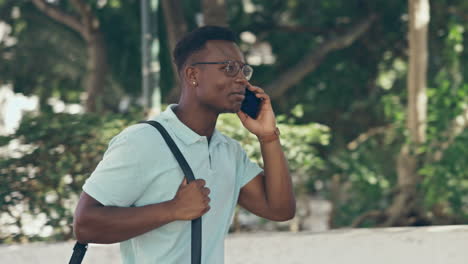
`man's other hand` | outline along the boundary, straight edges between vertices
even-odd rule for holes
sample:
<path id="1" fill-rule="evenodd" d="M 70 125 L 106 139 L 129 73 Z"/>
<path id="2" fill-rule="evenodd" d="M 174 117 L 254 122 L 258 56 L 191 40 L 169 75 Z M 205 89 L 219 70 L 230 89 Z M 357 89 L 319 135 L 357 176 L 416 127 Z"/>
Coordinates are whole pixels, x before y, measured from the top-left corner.
<path id="1" fill-rule="evenodd" d="M 210 190 L 205 186 L 206 182 L 202 179 L 198 179 L 188 183 L 186 179 L 184 178 L 175 196 L 171 202 L 173 206 L 174 210 L 174 218 L 180 220 L 192 220 L 200 217 L 210 210 L 210 205 L 209 207 L 210 200 L 209 196 Z"/>

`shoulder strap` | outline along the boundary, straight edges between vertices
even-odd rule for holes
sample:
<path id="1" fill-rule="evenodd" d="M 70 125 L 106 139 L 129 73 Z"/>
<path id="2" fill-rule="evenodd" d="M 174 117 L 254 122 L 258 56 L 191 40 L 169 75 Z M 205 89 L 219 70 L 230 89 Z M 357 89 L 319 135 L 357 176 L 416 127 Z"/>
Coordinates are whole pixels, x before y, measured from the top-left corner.
<path id="1" fill-rule="evenodd" d="M 179 164 L 188 182 L 195 180 L 193 172 L 184 157 L 175 143 L 170 136 L 167 131 L 160 123 L 156 121 L 151 120 L 149 121 L 142 121 L 138 123 L 146 123 L 156 128 L 160 133 L 163 137 Z M 196 219 L 192 220 L 192 231 L 191 238 L 192 242 L 191 253 L 191 264 L 201 264 L 201 240 L 202 230 L 201 221 L 201 217 Z"/>
<path id="2" fill-rule="evenodd" d="M 73 253 L 69 262 L 69 264 L 80 264 L 82 261 L 87 250 L 88 246 L 88 244 L 84 244 L 77 242 L 76 242 L 74 247 L 73 249 Z"/>
<path id="3" fill-rule="evenodd" d="M 146 123 L 151 125 L 157 129 L 163 137 L 175 157 L 181 168 L 188 182 L 195 180 L 194 174 L 183 155 L 167 131 L 160 123 L 156 121 L 151 120 L 149 121 L 142 121 L 139 123 Z"/>

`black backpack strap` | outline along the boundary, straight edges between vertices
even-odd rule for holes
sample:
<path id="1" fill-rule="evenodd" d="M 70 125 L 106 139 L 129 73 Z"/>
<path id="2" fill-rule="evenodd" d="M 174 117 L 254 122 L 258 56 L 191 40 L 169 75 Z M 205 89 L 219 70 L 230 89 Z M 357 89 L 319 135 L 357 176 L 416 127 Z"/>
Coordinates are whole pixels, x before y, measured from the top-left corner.
<path id="1" fill-rule="evenodd" d="M 179 164 L 188 182 L 195 180 L 193 172 L 182 154 L 179 149 L 166 130 L 160 123 L 156 121 L 151 120 L 149 121 L 142 121 L 138 123 L 146 123 L 151 125 L 157 129 L 163 137 L 172 152 Z M 200 218 L 194 219 L 191 224 L 192 228 L 192 232 L 191 237 L 192 241 L 191 254 L 191 264 L 201 264 L 201 245 L 202 227 L 201 216 Z"/>
<path id="2" fill-rule="evenodd" d="M 80 264 L 82 261 L 87 250 L 88 246 L 88 244 L 84 244 L 77 242 L 76 243 L 73 249 L 73 253 L 69 262 L 69 264 Z"/>
<path id="3" fill-rule="evenodd" d="M 158 122 L 151 120 L 149 121 L 142 121 L 139 123 L 146 123 L 151 125 L 157 129 L 163 137 L 172 152 L 179 164 L 188 182 L 195 180 L 194 174 L 183 155 L 164 127 Z"/>

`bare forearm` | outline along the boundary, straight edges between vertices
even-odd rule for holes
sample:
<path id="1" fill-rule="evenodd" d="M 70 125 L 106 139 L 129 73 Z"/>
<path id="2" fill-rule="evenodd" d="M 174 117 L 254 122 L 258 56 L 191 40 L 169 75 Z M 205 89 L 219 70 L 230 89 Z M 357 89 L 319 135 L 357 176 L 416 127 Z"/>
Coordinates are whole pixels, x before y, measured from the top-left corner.
<path id="1" fill-rule="evenodd" d="M 261 150 L 264 164 L 265 184 L 265 193 L 269 208 L 283 215 L 287 218 L 291 218 L 294 216 L 296 207 L 292 183 L 288 168 L 288 165 L 279 140 L 266 143 L 261 143 Z"/>
<path id="2" fill-rule="evenodd" d="M 162 203 L 149 205 L 140 207 L 126 207 L 96 206 L 86 209 L 86 211 L 74 224 L 76 235 L 79 242 L 86 243 L 115 243 L 129 239 L 147 232 L 176 220 L 173 214 L 173 208 L 170 200 Z"/>

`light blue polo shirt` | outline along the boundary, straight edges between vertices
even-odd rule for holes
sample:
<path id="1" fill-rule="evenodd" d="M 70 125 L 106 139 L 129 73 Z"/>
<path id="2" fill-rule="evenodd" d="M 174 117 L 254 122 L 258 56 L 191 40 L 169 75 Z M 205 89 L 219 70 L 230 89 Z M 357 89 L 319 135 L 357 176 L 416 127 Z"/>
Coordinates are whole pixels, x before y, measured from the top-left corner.
<path id="1" fill-rule="evenodd" d="M 161 135 L 155 128 L 147 124 L 136 124 L 125 129 L 111 140 L 102 160 L 83 186 L 84 191 L 104 205 L 124 207 L 137 206 L 159 203 L 173 199 L 183 179 L 184 175 L 177 162 Z M 227 234 L 238 199 L 240 189 L 262 171 L 258 165 L 250 161 L 239 143 L 215 130 L 209 145 L 206 136 L 200 136 L 181 122 L 171 109 L 176 105 L 171 105 L 155 119 L 164 126 L 183 154 L 193 171 L 196 179 L 205 179 L 206 185 L 210 190 L 211 208 L 202 218 L 202 264 L 217 264 L 224 263 L 224 239 Z M 171 264 L 190 263 L 191 249 L 191 221 L 174 221 L 144 234 L 120 243 L 123 263 L 153 264 L 158 263 Z"/>

